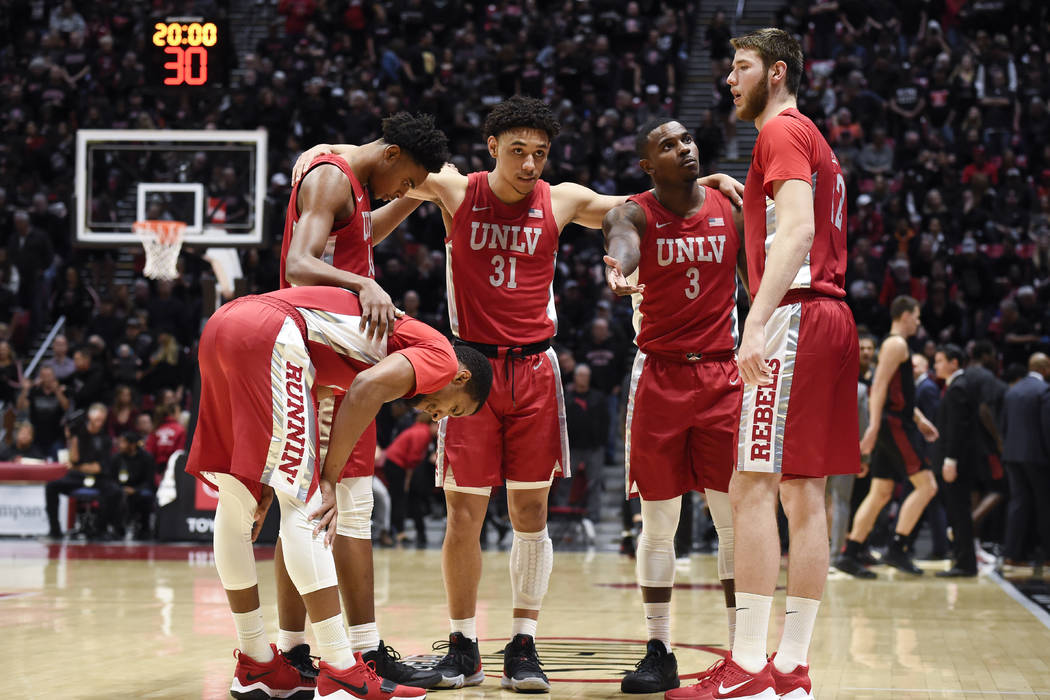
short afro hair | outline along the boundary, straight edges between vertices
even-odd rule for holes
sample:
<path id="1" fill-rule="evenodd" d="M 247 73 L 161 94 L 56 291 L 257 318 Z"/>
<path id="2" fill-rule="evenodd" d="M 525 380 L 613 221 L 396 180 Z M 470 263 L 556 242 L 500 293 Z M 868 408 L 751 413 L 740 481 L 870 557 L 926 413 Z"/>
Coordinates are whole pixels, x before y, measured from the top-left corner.
<path id="1" fill-rule="evenodd" d="M 457 359 L 472 374 L 465 387 L 467 394 L 477 403 L 476 414 L 483 407 L 489 395 L 493 379 L 493 373 L 491 364 L 485 356 L 477 350 L 469 346 L 457 343 L 454 348 Z"/>
<path id="2" fill-rule="evenodd" d="M 419 113 L 415 115 L 402 111 L 385 118 L 382 122 L 383 139 L 387 144 L 396 145 L 411 158 L 431 173 L 437 173 L 449 159 L 448 140 L 445 134 L 437 128 L 431 115 Z"/>
<path id="3" fill-rule="evenodd" d="M 547 104 L 539 99 L 516 95 L 494 106 L 483 124 L 483 135 L 486 139 L 490 136 L 498 137 L 508 131 L 521 128 L 537 129 L 546 133 L 551 142 L 560 132 L 561 126 Z"/>
<path id="4" fill-rule="evenodd" d="M 636 133 L 635 143 L 636 153 L 640 159 L 648 159 L 648 140 L 651 133 L 656 129 L 668 123 L 678 121 L 677 119 L 667 116 L 660 116 L 649 119 L 641 126 Z"/>

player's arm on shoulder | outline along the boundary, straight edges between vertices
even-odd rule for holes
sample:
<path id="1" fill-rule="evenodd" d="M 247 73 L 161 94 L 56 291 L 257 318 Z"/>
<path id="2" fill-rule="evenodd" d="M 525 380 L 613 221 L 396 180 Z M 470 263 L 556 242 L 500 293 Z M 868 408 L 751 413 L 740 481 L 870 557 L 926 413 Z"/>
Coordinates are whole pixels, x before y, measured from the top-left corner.
<path id="1" fill-rule="evenodd" d="M 438 173 L 432 173 L 418 186 L 408 191 L 407 196 L 412 198 L 439 203 L 443 207 L 452 214 L 456 212 L 466 196 L 468 180 L 466 175 L 461 174 L 453 164 L 447 162 Z"/>
<path id="2" fill-rule="evenodd" d="M 336 154 L 345 158 L 357 147 L 347 144 L 341 144 L 337 145 L 329 144 L 318 144 L 308 149 L 300 154 L 293 166 L 292 175 L 292 183 L 293 185 L 305 176 L 310 164 L 316 158 L 322 155 Z"/>
<path id="3" fill-rule="evenodd" d="M 372 230 L 372 242 L 373 246 L 381 242 L 414 211 L 422 204 L 423 200 L 410 198 L 406 196 L 388 203 L 376 209 L 371 212 Z"/>
<path id="4" fill-rule="evenodd" d="M 637 270 L 640 258 L 640 240 L 646 228 L 646 217 L 643 209 L 633 201 L 628 201 L 609 210 L 604 218 L 602 226 L 607 254 L 604 258 L 607 283 L 614 293 L 623 296 L 641 292 L 645 285 L 631 285 L 626 278 Z"/>
<path id="5" fill-rule="evenodd" d="M 744 191 L 744 185 L 734 178 L 726 174 L 717 173 L 697 179 L 699 184 L 717 189 L 728 198 L 735 208 L 738 209 L 742 206 L 742 199 Z"/>
<path id="6" fill-rule="evenodd" d="M 555 218 L 560 229 L 569 223 L 575 223 L 588 228 L 602 229 L 604 216 L 613 208 L 626 202 L 627 197 L 622 195 L 602 195 L 578 183 L 565 182 L 551 187 L 551 197 Z"/>

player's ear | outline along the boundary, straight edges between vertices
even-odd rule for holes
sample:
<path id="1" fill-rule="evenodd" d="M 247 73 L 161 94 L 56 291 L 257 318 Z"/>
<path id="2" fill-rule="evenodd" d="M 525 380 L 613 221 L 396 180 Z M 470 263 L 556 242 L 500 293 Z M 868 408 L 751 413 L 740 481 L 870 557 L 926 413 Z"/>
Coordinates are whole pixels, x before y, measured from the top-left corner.
<path id="1" fill-rule="evenodd" d="M 401 151 L 399 146 L 395 144 L 389 144 L 384 149 L 383 158 L 389 166 L 395 164 L 399 159 L 401 155 Z"/>
<path id="2" fill-rule="evenodd" d="M 651 162 L 648 158 L 644 158 L 639 161 L 639 166 L 646 174 L 651 176 L 653 173 L 653 167 Z"/>
<path id="3" fill-rule="evenodd" d="M 492 158 L 497 158 L 498 150 L 498 141 L 496 137 L 490 134 L 487 139 L 487 145 L 489 153 Z"/>
<path id="4" fill-rule="evenodd" d="M 460 367 L 453 379 L 451 383 L 454 385 L 459 386 L 464 385 L 471 380 L 472 375 L 471 371 L 460 365 Z"/>

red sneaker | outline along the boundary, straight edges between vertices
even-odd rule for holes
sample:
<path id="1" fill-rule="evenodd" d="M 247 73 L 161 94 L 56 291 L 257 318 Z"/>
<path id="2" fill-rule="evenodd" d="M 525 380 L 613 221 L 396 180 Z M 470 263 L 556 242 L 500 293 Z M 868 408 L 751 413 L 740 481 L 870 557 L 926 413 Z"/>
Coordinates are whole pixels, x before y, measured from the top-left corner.
<path id="1" fill-rule="evenodd" d="M 717 688 L 721 674 L 726 665 L 726 659 L 722 658 L 713 664 L 702 674 L 697 678 L 697 682 L 689 686 L 670 690 L 665 692 L 665 700 L 707 700 Z"/>
<path id="2" fill-rule="evenodd" d="M 230 688 L 231 695 L 239 700 L 268 700 L 272 698 L 280 698 L 290 700 L 309 700 L 314 697 L 315 682 L 302 674 L 271 644 L 274 659 L 266 663 L 261 663 L 237 650 L 233 651 L 237 662 L 234 678 Z"/>
<path id="3" fill-rule="evenodd" d="M 337 669 L 321 661 L 319 665 L 319 674 L 317 680 L 317 692 L 315 698 L 330 700 L 413 700 L 427 697 L 425 689 L 406 686 L 384 679 L 377 675 L 372 662 L 363 663 L 359 662 L 346 669 Z"/>
<path id="4" fill-rule="evenodd" d="M 721 700 L 731 698 L 738 700 L 776 700 L 777 696 L 769 663 L 756 673 L 749 672 L 740 667 L 732 658 L 731 653 L 726 659 L 723 668 L 719 671 L 717 687 L 713 689 L 709 696 L 710 700 Z"/>
<path id="5" fill-rule="evenodd" d="M 769 665 L 777 694 L 784 700 L 814 700 L 812 693 L 812 684 L 808 674 L 809 666 L 799 665 L 791 673 L 780 673 L 771 660 Z"/>

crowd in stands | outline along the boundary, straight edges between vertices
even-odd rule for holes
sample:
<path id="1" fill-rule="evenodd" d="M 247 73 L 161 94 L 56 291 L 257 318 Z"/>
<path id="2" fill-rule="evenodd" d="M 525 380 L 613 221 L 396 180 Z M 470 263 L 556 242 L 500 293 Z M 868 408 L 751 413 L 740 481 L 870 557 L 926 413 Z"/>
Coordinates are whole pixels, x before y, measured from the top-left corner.
<path id="1" fill-rule="evenodd" d="M 255 46 L 239 46 L 228 89 L 166 96 L 144 89 L 143 44 L 151 18 L 176 13 L 221 16 L 226 5 L 208 0 L 151 3 L 38 0 L 0 3 L 0 246 L 0 402 L 35 431 L 33 442 L 47 457 L 66 439 L 62 417 L 97 403 L 109 406 L 108 429 L 115 440 L 132 428 L 144 441 L 156 427 L 129 417 L 192 409 L 193 344 L 206 315 L 198 283 L 211 269 L 190 249 L 182 253 L 180 278 L 170 283 L 140 279 L 130 286 L 113 284 L 111 259 L 71 245 L 74 136 L 78 128 L 268 129 L 270 147 L 266 223 L 270 246 L 241 252 L 247 292 L 274 290 L 292 161 L 303 149 L 320 142 L 364 143 L 378 136 L 382 117 L 402 109 L 433 113 L 449 137 L 453 160 L 463 172 L 489 167 L 479 128 L 490 106 L 514 92 L 541 97 L 550 102 L 563 126 L 543 176 L 551 182 L 576 181 L 604 193 L 638 192 L 648 186 L 633 151 L 634 129 L 652 115 L 677 113 L 690 52 L 710 52 L 715 105 L 693 129 L 708 167 L 738 155 L 732 106 L 725 89 L 732 30 L 722 11 L 693 43 L 701 0 L 461 2 L 281 0 L 257 5 L 260 14 L 276 12 L 266 34 Z M 937 344 L 991 340 L 1002 369 L 1050 346 L 1050 56 L 1047 7 L 1031 0 L 946 1 L 914 3 L 793 0 L 777 15 L 778 24 L 803 38 L 808 64 L 798 104 L 826 133 L 846 174 L 849 247 L 848 298 L 859 325 L 880 338 L 889 330 L 889 301 L 904 292 L 921 301 L 923 325 L 915 345 L 932 359 Z M 589 366 L 588 403 L 606 402 L 610 420 L 601 424 L 608 459 L 617 440 L 618 395 L 633 352 L 630 306 L 604 289 L 599 235 L 570 224 L 562 234 L 555 285 L 561 331 L 556 339 L 566 383 L 571 385 L 577 362 Z M 425 203 L 375 253 L 378 281 L 403 309 L 447 331 L 442 220 L 437 208 Z M 28 378 L 20 375 L 39 336 L 61 314 L 68 320 L 51 358 Z M 387 446 L 412 417 L 380 421 L 380 443 Z M 7 440 L 22 433 L 9 425 Z"/>

